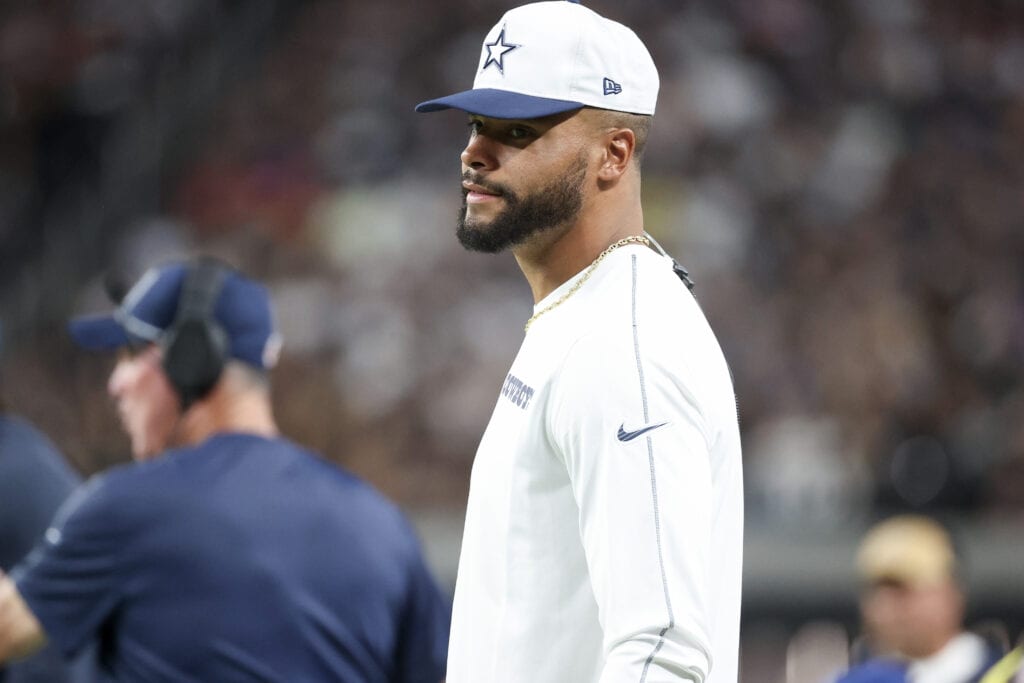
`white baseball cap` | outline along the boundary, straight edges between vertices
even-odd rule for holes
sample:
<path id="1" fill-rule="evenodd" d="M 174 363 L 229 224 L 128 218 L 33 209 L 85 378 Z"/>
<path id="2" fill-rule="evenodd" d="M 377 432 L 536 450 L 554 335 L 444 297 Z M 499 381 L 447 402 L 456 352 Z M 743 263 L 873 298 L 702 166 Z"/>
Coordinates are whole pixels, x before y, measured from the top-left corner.
<path id="1" fill-rule="evenodd" d="M 892 517 L 873 527 L 864 538 L 858 551 L 857 564 L 861 577 L 869 583 L 890 580 L 913 586 L 932 585 L 954 578 L 956 574 L 957 559 L 952 540 L 947 530 L 937 522 L 927 517 L 909 514 Z"/>
<path id="2" fill-rule="evenodd" d="M 508 11 L 490 31 L 483 43 L 473 89 L 421 103 L 415 107 L 417 112 L 430 112 L 452 108 L 483 116 L 507 119 L 530 119 L 568 111 L 586 106 L 638 114 L 654 115 L 659 84 L 657 69 L 646 47 L 630 28 L 604 17 L 572 0 L 550 0 L 521 6 Z"/>

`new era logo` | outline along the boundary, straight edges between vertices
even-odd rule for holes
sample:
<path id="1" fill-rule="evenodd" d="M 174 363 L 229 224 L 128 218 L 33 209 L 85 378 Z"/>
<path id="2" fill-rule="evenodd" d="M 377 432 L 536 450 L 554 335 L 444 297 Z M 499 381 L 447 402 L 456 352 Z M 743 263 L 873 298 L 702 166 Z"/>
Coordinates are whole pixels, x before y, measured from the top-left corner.
<path id="1" fill-rule="evenodd" d="M 603 80 L 603 85 L 604 95 L 619 94 L 623 91 L 621 85 L 609 78 L 605 77 Z"/>

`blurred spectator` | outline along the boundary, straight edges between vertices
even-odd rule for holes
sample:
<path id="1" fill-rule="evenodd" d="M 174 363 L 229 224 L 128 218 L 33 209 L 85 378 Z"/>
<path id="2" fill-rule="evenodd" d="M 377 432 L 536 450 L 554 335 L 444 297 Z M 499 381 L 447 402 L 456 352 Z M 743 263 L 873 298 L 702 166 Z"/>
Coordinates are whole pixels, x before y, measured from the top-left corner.
<path id="1" fill-rule="evenodd" d="M 841 683 L 973 683 L 1003 655 L 999 647 L 964 629 L 965 601 L 957 558 L 949 535 L 943 527 L 929 518 L 912 514 L 890 518 L 873 527 L 864 538 L 858 552 L 857 565 L 864 584 L 861 605 L 866 648 L 870 658 L 857 664 L 837 680 Z"/>
<path id="2" fill-rule="evenodd" d="M 0 570 L 6 572 L 27 556 L 32 547 L 41 540 L 57 509 L 79 482 L 79 478 L 48 439 L 29 423 L 6 412 L 0 398 Z M 36 655 L 5 668 L 0 664 L 0 683 L 63 683 L 75 680 L 70 667 L 55 648 L 47 648 Z"/>
<path id="3" fill-rule="evenodd" d="M 57 509 L 80 480 L 51 442 L 30 423 L 7 412 L 0 402 L 0 502 L 4 506 L 0 517 L 0 569 L 7 570 L 26 556 L 32 547 L 42 536 Z"/>

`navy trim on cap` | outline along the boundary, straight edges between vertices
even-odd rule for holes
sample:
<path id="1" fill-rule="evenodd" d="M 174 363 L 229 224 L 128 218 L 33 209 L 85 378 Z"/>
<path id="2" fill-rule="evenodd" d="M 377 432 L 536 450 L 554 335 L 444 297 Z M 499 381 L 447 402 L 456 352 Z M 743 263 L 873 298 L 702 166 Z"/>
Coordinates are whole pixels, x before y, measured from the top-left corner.
<path id="1" fill-rule="evenodd" d="M 469 90 L 421 103 L 415 107 L 416 112 L 425 113 L 449 109 L 457 109 L 472 114 L 501 119 L 533 119 L 583 108 L 584 104 L 579 102 L 539 97 L 497 89 L 483 88 Z"/>
<path id="2" fill-rule="evenodd" d="M 130 339 L 123 326 L 117 321 L 113 315 L 100 315 L 76 318 L 70 321 L 68 325 L 69 332 L 75 342 L 81 347 L 88 350 L 106 350 L 119 348 L 128 344 Z"/>

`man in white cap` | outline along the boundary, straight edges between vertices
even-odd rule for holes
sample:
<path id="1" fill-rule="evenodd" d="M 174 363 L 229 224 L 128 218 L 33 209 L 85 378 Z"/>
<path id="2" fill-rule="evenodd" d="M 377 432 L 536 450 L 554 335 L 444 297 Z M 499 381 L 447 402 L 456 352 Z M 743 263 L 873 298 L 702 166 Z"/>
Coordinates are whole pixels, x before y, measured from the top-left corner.
<path id="1" fill-rule="evenodd" d="M 521 349 L 506 378 L 474 462 L 456 590 L 448 672 L 448 683 L 651 683 L 682 680 L 735 683 L 737 675 L 743 520 L 741 453 L 734 388 L 720 348 L 692 294 L 687 272 L 662 252 L 644 231 L 640 186 L 640 160 L 655 109 L 659 80 L 651 55 L 632 30 L 571 1 L 559 0 L 524 5 L 506 12 L 483 41 L 473 89 L 420 104 L 417 111 L 456 109 L 468 113 L 470 138 L 461 155 L 464 200 L 456 235 L 466 248 L 491 253 L 511 249 L 531 287 L 535 305 Z"/>

